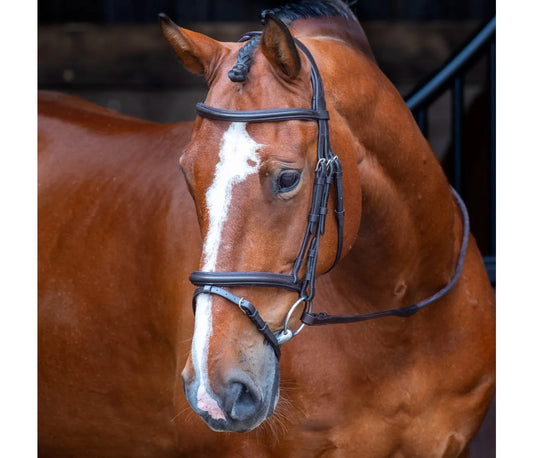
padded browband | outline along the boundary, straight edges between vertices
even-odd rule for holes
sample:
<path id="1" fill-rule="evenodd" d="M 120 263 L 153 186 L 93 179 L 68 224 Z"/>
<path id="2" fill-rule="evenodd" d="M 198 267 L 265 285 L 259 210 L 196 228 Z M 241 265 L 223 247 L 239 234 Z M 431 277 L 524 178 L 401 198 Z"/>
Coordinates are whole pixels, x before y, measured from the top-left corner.
<path id="1" fill-rule="evenodd" d="M 290 108 L 262 110 L 230 110 L 213 107 L 200 102 L 196 106 L 196 111 L 200 116 L 214 120 L 228 121 L 233 122 L 267 122 L 293 120 L 305 120 L 312 121 L 329 119 L 329 113 L 325 110 L 318 110 L 302 108 Z"/>

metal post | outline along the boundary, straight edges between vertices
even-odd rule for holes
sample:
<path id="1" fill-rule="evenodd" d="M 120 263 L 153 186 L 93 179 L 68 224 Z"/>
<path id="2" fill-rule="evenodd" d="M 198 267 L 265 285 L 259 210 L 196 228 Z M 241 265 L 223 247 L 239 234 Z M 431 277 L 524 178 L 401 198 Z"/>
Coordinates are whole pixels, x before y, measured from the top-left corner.
<path id="1" fill-rule="evenodd" d="M 427 137 L 428 131 L 428 123 L 427 106 L 426 108 L 425 106 L 420 108 L 416 111 L 415 118 L 420 129 L 422 133 L 425 137 Z"/>
<path id="2" fill-rule="evenodd" d="M 458 75 L 453 78 L 452 97 L 452 133 L 454 170 L 453 177 L 454 187 L 460 195 L 461 194 L 462 186 L 462 146 L 463 114 L 463 104 L 464 98 L 463 94 L 464 82 L 463 77 Z"/>
<path id="3" fill-rule="evenodd" d="M 496 173 L 496 50 L 495 39 L 492 39 L 490 44 L 489 59 L 489 72 L 488 76 L 490 92 L 489 91 L 490 103 L 490 194 L 491 216 L 491 254 L 495 255 L 496 251 L 496 181 L 495 177 Z"/>
<path id="4" fill-rule="evenodd" d="M 495 252 L 496 248 L 495 237 L 496 231 L 495 218 L 495 170 L 496 164 L 495 121 L 495 35 L 496 21 L 494 16 L 473 39 L 427 83 L 406 98 L 406 103 L 413 113 L 422 132 L 427 136 L 427 109 L 440 95 L 451 87 L 452 95 L 452 122 L 451 126 L 453 150 L 454 170 L 452 180 L 453 184 L 457 191 L 461 194 L 462 182 L 462 145 L 464 102 L 464 76 L 474 62 L 478 60 L 481 52 L 487 53 L 487 47 L 491 46 L 488 52 L 488 78 L 490 93 L 490 170 L 491 242 L 491 255 L 484 258 L 487 269 L 492 283 L 495 284 Z"/>

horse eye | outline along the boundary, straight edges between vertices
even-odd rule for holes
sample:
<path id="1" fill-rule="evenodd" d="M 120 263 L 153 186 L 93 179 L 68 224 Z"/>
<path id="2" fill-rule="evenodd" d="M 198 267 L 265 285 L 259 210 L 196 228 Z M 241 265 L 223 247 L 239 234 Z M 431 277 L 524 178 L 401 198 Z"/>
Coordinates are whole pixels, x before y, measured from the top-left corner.
<path id="1" fill-rule="evenodd" d="M 296 187 L 300 180 L 301 172 L 296 170 L 283 170 L 278 174 L 275 184 L 275 193 L 285 193 L 290 191 Z"/>

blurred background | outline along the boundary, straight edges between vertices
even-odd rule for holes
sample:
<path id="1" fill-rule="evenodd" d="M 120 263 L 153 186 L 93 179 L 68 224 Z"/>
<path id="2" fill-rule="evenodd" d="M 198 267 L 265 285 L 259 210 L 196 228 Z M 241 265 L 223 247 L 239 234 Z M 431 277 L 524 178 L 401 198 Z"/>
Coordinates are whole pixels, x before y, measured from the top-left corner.
<path id="1" fill-rule="evenodd" d="M 172 122 L 195 119 L 195 103 L 204 99 L 207 89 L 202 78 L 192 75 L 184 70 L 160 32 L 157 15 L 163 11 L 179 25 L 208 35 L 221 41 L 236 41 L 245 31 L 260 29 L 259 17 L 262 10 L 279 6 L 283 1 L 246 0 L 41 0 L 38 4 L 38 88 L 73 94 L 120 112 L 159 122 Z M 425 83 L 495 15 L 495 0 L 360 0 L 352 7 L 363 26 L 379 65 L 406 99 Z M 494 110 L 494 97 L 490 97 L 488 71 L 491 64 L 488 56 L 481 56 L 461 78 L 461 122 L 460 159 L 454 158 L 453 97 L 447 92 L 437 96 L 425 114 L 425 133 L 454 186 L 460 189 L 470 211 L 473 233 L 483 254 L 492 264 L 492 280 L 495 285 L 495 246 L 494 167 L 490 143 L 490 106 Z M 487 420 L 472 445 L 471 458 L 495 456 L 494 405 Z M 460 184 L 454 176 L 454 167 L 459 161 L 462 167 Z"/>
<path id="2" fill-rule="evenodd" d="M 38 80 L 39 88 L 58 90 L 75 94 L 122 112 L 161 122 L 171 122 L 194 118 L 194 103 L 203 99 L 206 89 L 202 79 L 188 74 L 181 66 L 160 33 L 157 18 L 158 12 L 165 12 L 179 25 L 205 33 L 219 40 L 236 41 L 243 32 L 260 28 L 259 19 L 262 9 L 280 6 L 281 1 L 257 0 L 198 0 L 192 1 L 162 0 L 47 0 L 38 3 L 39 37 L 39 65 Z M 495 14 L 494 0 L 359 0 L 353 7 L 365 30 L 380 66 L 404 96 L 422 80 L 434 71 L 484 23 Z M 444 146 L 437 143 L 437 154 L 441 154 Z M 474 95 L 469 87 L 467 98 Z"/>

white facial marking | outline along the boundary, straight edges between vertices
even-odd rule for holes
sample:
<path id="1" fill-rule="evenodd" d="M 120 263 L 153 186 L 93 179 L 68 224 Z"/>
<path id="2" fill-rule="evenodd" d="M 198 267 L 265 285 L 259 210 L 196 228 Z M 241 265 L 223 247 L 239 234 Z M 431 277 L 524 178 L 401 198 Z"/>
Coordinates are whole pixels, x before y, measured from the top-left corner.
<path id="1" fill-rule="evenodd" d="M 219 153 L 220 160 L 216 167 L 214 180 L 206 194 L 206 202 L 209 215 L 209 227 L 203 249 L 204 260 L 203 271 L 214 271 L 216 264 L 223 226 L 227 218 L 227 214 L 231 200 L 232 190 L 234 185 L 243 181 L 250 175 L 258 172 L 260 160 L 257 151 L 262 145 L 257 144 L 248 134 L 246 130 L 246 123 L 235 122 L 231 124 L 227 131 L 223 134 L 221 149 Z"/>
<path id="2" fill-rule="evenodd" d="M 233 186 L 245 180 L 248 176 L 258 172 L 260 163 L 260 159 L 257 152 L 261 145 L 257 143 L 251 138 L 246 130 L 246 123 L 235 122 L 231 124 L 222 137 L 219 161 L 216 167 L 214 179 L 206 194 L 206 203 L 209 216 L 209 226 L 203 249 L 204 262 L 201 270 L 210 272 L 215 271 L 223 227 L 226 220 L 231 200 Z M 207 358 L 210 338 L 212 334 L 212 299 L 210 295 L 200 294 L 197 299 L 194 336 L 192 346 L 192 359 L 199 382 L 199 386 L 197 394 L 197 404 L 199 408 L 206 411 L 215 419 L 219 418 L 226 419 L 217 403 L 210 395 L 207 365 Z"/>

